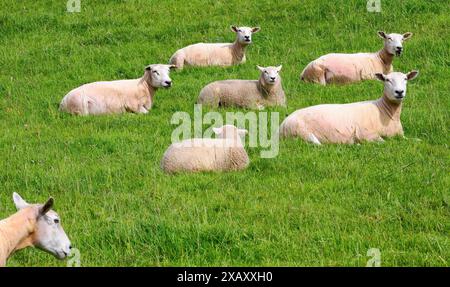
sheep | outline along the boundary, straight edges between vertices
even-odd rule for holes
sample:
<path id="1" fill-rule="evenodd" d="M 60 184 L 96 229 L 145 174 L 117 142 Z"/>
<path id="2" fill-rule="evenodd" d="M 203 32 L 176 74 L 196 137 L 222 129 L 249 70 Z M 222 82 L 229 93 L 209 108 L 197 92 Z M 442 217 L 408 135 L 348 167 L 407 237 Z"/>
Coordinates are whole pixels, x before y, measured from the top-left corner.
<path id="1" fill-rule="evenodd" d="M 319 145 L 323 143 L 335 143 L 350 144 L 359 143 L 365 141 L 377 141 L 382 142 L 385 138 L 399 135 L 404 137 L 400 116 L 403 101 L 406 95 L 406 91 L 407 81 L 414 79 L 418 75 L 418 71 L 414 70 L 406 74 L 399 72 L 393 72 L 387 75 L 380 73 L 376 73 L 376 78 L 384 82 L 384 92 L 382 97 L 374 101 L 369 101 L 346 104 L 329 104 L 313 106 L 297 110 L 286 118 L 282 123 L 279 131 L 281 137 L 299 137 L 306 141 Z"/>
<path id="2" fill-rule="evenodd" d="M 161 167 L 166 173 L 189 172 L 218 171 L 233 171 L 245 169 L 249 163 L 249 158 L 245 150 L 240 137 L 245 135 L 248 132 L 244 129 L 239 129 L 232 125 L 225 125 L 220 128 L 212 128 L 216 135 L 217 139 L 205 138 L 200 138 L 188 139 L 178 143 L 174 143 L 169 146 L 164 155 L 161 162 Z"/>
<path id="3" fill-rule="evenodd" d="M 83 85 L 69 92 L 63 99 L 60 105 L 60 111 L 66 112 L 77 115 L 88 115 L 115 114 L 127 112 L 140 113 L 147 114 L 152 107 L 154 101 L 153 98 L 155 93 L 158 88 L 168 88 L 172 86 L 172 81 L 169 76 L 169 71 L 176 67 L 172 65 L 155 64 L 146 66 L 143 77 L 138 79 L 103 82 L 96 82 Z"/>
<path id="4" fill-rule="evenodd" d="M 53 198 L 49 198 L 45 204 L 29 204 L 18 194 L 13 192 L 13 200 L 18 211 L 9 217 L 0 221 L 0 266 L 5 266 L 10 255 L 16 251 L 30 246 L 34 246 L 53 255 L 59 259 L 64 259 L 71 253 L 71 244 L 66 234 L 61 225 L 59 216 L 55 211 L 51 210 L 54 202 Z"/>
<path id="5" fill-rule="evenodd" d="M 257 66 L 261 73 L 259 80 L 229 80 L 212 82 L 203 88 L 200 93 L 198 98 L 197 103 L 213 107 L 224 106 L 233 106 L 251 108 L 257 108 L 261 109 L 267 106 L 281 106 L 286 107 L 286 98 L 281 83 L 281 78 L 279 74 L 282 67 L 281 65 L 277 67 L 263 67 Z"/>
<path id="6" fill-rule="evenodd" d="M 236 40 L 232 43 L 199 43 L 188 46 L 178 50 L 173 54 L 169 61 L 171 65 L 176 65 L 178 69 L 182 69 L 185 65 L 192 66 L 229 66 L 244 63 L 246 60 L 245 51 L 248 45 L 252 44 L 252 34 L 260 31 L 260 27 L 241 27 L 231 26 L 232 32 L 236 33 Z"/>
<path id="7" fill-rule="evenodd" d="M 402 35 L 394 33 L 388 34 L 379 30 L 378 35 L 384 39 L 384 48 L 375 53 L 339 54 L 335 53 L 324 55 L 308 64 L 301 74 L 301 81 L 317 83 L 324 85 L 331 83 L 338 83 L 343 84 L 361 81 L 375 78 L 374 74 L 379 73 L 388 74 L 394 71 L 392 64 L 394 55 L 400 56 L 403 51 L 403 42 L 411 38 L 412 33 L 408 32 Z"/>

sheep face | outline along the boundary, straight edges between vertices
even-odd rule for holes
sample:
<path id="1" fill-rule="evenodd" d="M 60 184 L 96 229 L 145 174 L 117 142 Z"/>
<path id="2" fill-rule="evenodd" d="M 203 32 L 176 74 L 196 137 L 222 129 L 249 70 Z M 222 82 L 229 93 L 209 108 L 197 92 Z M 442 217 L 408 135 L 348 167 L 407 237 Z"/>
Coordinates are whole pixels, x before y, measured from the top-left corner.
<path id="1" fill-rule="evenodd" d="M 272 66 L 268 67 L 263 67 L 257 66 L 257 68 L 261 71 L 261 75 L 265 83 L 265 84 L 272 85 L 273 85 L 279 82 L 280 80 L 279 72 L 281 71 L 282 65 L 275 67 Z"/>
<path id="2" fill-rule="evenodd" d="M 389 54 L 399 56 L 402 54 L 403 50 L 403 42 L 411 38 L 412 34 L 412 33 L 408 32 L 402 35 L 403 34 L 390 33 L 392 34 L 386 34 L 385 32 L 379 31 L 378 34 L 380 37 L 384 39 L 384 46 L 386 50 Z"/>
<path id="3" fill-rule="evenodd" d="M 243 45 L 248 45 L 252 43 L 252 34 L 257 32 L 261 30 L 260 29 L 259 27 L 243 27 L 231 26 L 231 30 L 236 33 L 237 41 L 239 43 Z"/>
<path id="4" fill-rule="evenodd" d="M 149 73 L 152 87 L 158 88 L 162 87 L 164 88 L 168 88 L 172 86 L 172 81 L 170 77 L 169 78 L 170 70 L 176 68 L 176 67 L 177 66 L 173 65 L 153 64 L 146 67 L 146 73 Z"/>
<path id="5" fill-rule="evenodd" d="M 379 80 L 384 82 L 384 93 L 390 101 L 400 103 L 402 102 L 406 95 L 407 81 L 411 80 L 417 77 L 418 71 L 414 70 L 406 74 L 399 72 L 394 72 L 387 75 L 384 75 L 380 73 L 377 73 L 376 76 Z"/>
<path id="6" fill-rule="evenodd" d="M 71 243 L 69 239 L 61 225 L 61 221 L 59 216 L 55 211 L 51 210 L 54 201 L 51 197 L 45 204 L 29 204 L 16 193 L 13 193 L 13 200 L 18 210 L 31 207 L 36 209 L 36 224 L 31 240 L 34 246 L 53 255 L 59 259 L 63 259 L 69 255 L 71 251 Z"/>

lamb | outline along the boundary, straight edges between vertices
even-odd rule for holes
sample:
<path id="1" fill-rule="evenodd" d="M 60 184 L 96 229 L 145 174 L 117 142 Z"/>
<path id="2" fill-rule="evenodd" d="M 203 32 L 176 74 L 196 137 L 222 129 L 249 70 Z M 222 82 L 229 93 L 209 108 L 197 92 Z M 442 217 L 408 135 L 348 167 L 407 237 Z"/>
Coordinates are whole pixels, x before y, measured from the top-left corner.
<path id="1" fill-rule="evenodd" d="M 280 137 L 299 137 L 306 141 L 319 145 L 323 143 L 335 143 L 350 144 L 359 143 L 365 141 L 384 141 L 384 138 L 396 136 L 403 136 L 403 130 L 400 118 L 402 103 L 406 95 L 406 91 L 407 81 L 414 79 L 418 75 L 418 71 L 412 71 L 407 74 L 399 72 L 394 72 L 387 75 L 380 73 L 376 74 L 377 79 L 384 82 L 384 93 L 382 97 L 374 101 L 369 101 L 346 104 L 331 104 L 319 105 L 297 110 L 286 118 L 282 123 L 280 127 Z"/>
<path id="2" fill-rule="evenodd" d="M 282 67 L 281 65 L 277 67 L 263 67 L 257 66 L 261 73 L 259 80 L 233 80 L 217 81 L 209 84 L 202 89 L 197 100 L 198 103 L 213 107 L 226 106 L 233 106 L 251 108 L 257 108 L 261 109 L 268 106 L 286 106 L 286 98 L 281 83 L 281 78 L 279 74 Z"/>
<path id="3" fill-rule="evenodd" d="M 18 193 L 13 193 L 13 200 L 18 210 L 19 211 L 7 218 L 0 221 L 0 266 L 5 266 L 7 261 L 11 254 L 18 250 L 31 246 L 35 246 L 40 249 L 52 254 L 59 259 L 63 259 L 69 255 L 71 251 L 71 244 L 61 225 L 59 216 L 55 211 L 51 210 L 54 202 L 53 198 L 48 199 L 45 204 L 28 204 Z"/>
<path id="4" fill-rule="evenodd" d="M 152 107 L 154 101 L 153 98 L 155 93 L 158 88 L 168 88 L 172 86 L 172 81 L 169 76 L 169 71 L 176 67 L 172 65 L 155 64 L 146 66 L 143 77 L 131 80 L 123 80 L 104 82 L 96 82 L 83 85 L 69 92 L 63 99 L 60 105 L 60 111 L 66 112 L 77 115 L 88 115 L 115 114 L 127 112 L 140 113 L 147 114 Z"/>
<path id="5" fill-rule="evenodd" d="M 178 50 L 173 54 L 169 61 L 171 65 L 176 65 L 178 69 L 182 69 L 184 65 L 193 66 L 229 66 L 244 63 L 246 60 L 245 51 L 248 45 L 252 44 L 252 34 L 260 31 L 260 27 L 241 27 L 231 26 L 231 30 L 236 33 L 236 39 L 234 43 L 199 43 L 188 46 Z"/>
<path id="6" fill-rule="evenodd" d="M 233 171 L 245 169 L 249 163 L 249 158 L 245 150 L 240 137 L 245 135 L 248 132 L 244 129 L 239 129 L 232 125 L 225 125 L 220 128 L 212 128 L 217 137 L 216 139 L 206 138 L 197 138 L 185 140 L 181 142 L 170 145 L 163 157 L 161 163 L 161 167 L 166 173 L 189 172 L 218 171 Z"/>
<path id="7" fill-rule="evenodd" d="M 393 68 L 392 64 L 394 55 L 400 56 L 403 51 L 403 42 L 411 38 L 412 33 L 408 32 L 402 35 L 394 33 L 388 34 L 379 30 L 378 35 L 384 39 L 384 48 L 375 53 L 339 54 L 335 53 L 324 55 L 308 64 L 301 74 L 301 80 L 308 82 L 318 83 L 322 85 L 333 83 L 345 84 L 371 79 L 375 79 L 375 74 L 380 73 L 387 74 L 392 72 Z"/>

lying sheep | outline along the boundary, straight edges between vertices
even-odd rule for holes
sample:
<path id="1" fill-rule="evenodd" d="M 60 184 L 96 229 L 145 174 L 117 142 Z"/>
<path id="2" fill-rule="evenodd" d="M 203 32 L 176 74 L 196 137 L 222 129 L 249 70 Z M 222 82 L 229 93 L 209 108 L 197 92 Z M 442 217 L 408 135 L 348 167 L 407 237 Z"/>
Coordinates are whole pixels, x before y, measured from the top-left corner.
<path id="1" fill-rule="evenodd" d="M 277 67 L 263 67 L 257 66 L 261 73 L 259 80 L 229 80 L 213 82 L 204 87 L 201 91 L 198 98 L 198 103 L 214 107 L 223 106 L 232 106 L 252 108 L 261 108 L 268 106 L 286 106 L 286 98 L 281 83 L 281 78 L 279 74 L 282 67 L 281 65 Z"/>
<path id="2" fill-rule="evenodd" d="M 153 104 L 153 98 L 157 89 L 161 87 L 168 88 L 172 86 L 172 81 L 169 76 L 169 70 L 176 67 L 172 65 L 154 64 L 146 67 L 142 78 L 130 80 L 122 80 L 106 82 L 97 82 L 86 84 L 71 91 L 64 97 L 60 105 L 60 111 L 62 111 L 77 115 L 87 115 L 114 114 L 127 112 L 140 113 L 148 113 Z"/>
<path id="3" fill-rule="evenodd" d="M 349 144 L 358 143 L 364 141 L 383 141 L 383 138 L 390 137 L 398 135 L 403 136 L 403 130 L 400 117 L 402 102 L 406 94 L 407 81 L 414 79 L 418 75 L 418 71 L 412 71 L 407 74 L 396 72 L 385 75 L 380 73 L 376 74 L 377 78 L 384 82 L 384 94 L 380 99 L 373 101 L 360 102 L 347 104 L 331 104 L 319 105 L 297 110 L 286 118 L 282 123 L 280 127 L 280 136 L 285 137 L 299 137 L 308 142 L 320 145 L 322 143 L 338 143 Z"/>
<path id="4" fill-rule="evenodd" d="M 16 251 L 31 246 L 35 246 L 43 250 L 52 254 L 59 259 L 64 259 L 71 253 L 71 244 L 61 225 L 59 215 L 51 209 L 54 201 L 51 197 L 45 204 L 29 204 L 21 198 L 19 194 L 13 193 L 13 200 L 18 210 L 19 211 L 5 219 L 0 221 L 0 266 L 5 266 L 9 256 Z"/>
<path id="5" fill-rule="evenodd" d="M 241 27 L 231 26 L 231 30 L 236 33 L 236 39 L 234 43 L 199 43 L 187 46 L 175 52 L 170 59 L 170 64 L 175 65 L 181 70 L 185 65 L 192 66 L 229 66 L 246 62 L 245 51 L 247 46 L 252 43 L 252 34 L 260 31 L 260 27 Z"/>
<path id="6" fill-rule="evenodd" d="M 389 34 L 379 31 L 379 36 L 384 39 L 384 48 L 375 53 L 338 54 L 336 53 L 324 55 L 308 64 L 301 74 L 301 81 L 317 83 L 324 85 L 331 83 L 338 83 L 342 84 L 356 82 L 369 79 L 374 79 L 374 75 L 377 73 L 387 74 L 393 71 L 392 61 L 393 62 L 394 55 L 400 56 L 403 50 L 403 42 L 411 38 L 412 34 L 409 32 L 402 35 L 393 33 Z"/>
<path id="7" fill-rule="evenodd" d="M 187 172 L 216 171 L 229 171 L 245 169 L 249 163 L 249 158 L 245 150 L 240 137 L 245 135 L 247 131 L 243 129 L 239 129 L 232 125 L 226 125 L 219 128 L 212 128 L 218 138 L 214 139 L 206 138 L 197 138 L 185 140 L 181 142 L 170 145 L 163 157 L 161 163 L 161 167 L 166 173 Z"/>

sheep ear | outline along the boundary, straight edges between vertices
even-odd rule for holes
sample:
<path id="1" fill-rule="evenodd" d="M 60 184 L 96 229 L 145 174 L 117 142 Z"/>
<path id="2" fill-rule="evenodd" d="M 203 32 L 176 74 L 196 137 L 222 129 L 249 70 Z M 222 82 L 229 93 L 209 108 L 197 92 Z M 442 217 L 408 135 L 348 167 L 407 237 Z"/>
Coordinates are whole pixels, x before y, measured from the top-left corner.
<path id="1" fill-rule="evenodd" d="M 383 82 L 386 80 L 385 76 L 381 73 L 376 73 L 375 75 L 377 79 Z"/>
<path id="2" fill-rule="evenodd" d="M 378 34 L 381 38 L 386 39 L 387 37 L 385 33 L 385 32 L 382 31 L 378 31 Z"/>
<path id="3" fill-rule="evenodd" d="M 265 68 L 258 65 L 257 64 L 257 68 L 262 72 L 264 72 Z"/>
<path id="4" fill-rule="evenodd" d="M 260 31 L 260 27 L 253 27 L 251 31 L 253 32 L 251 33 L 256 33 Z"/>
<path id="5" fill-rule="evenodd" d="M 236 32 L 238 32 L 238 28 L 236 26 L 232 25 L 233 26 L 230 26 L 231 31 L 238 33 Z"/>
<path id="6" fill-rule="evenodd" d="M 149 65 L 145 67 L 146 72 L 147 71 L 151 71 L 152 67 L 152 65 Z"/>
<path id="7" fill-rule="evenodd" d="M 282 65 L 280 65 L 276 67 L 277 71 L 280 72 L 282 68 Z"/>
<path id="8" fill-rule="evenodd" d="M 405 41 L 411 38 L 413 34 L 414 33 L 408 32 L 404 34 L 403 35 L 403 41 Z"/>
<path id="9" fill-rule="evenodd" d="M 222 133 L 222 129 L 220 128 L 213 128 L 213 132 L 217 135 L 221 134 Z"/>
<path id="10" fill-rule="evenodd" d="M 39 211 L 40 215 L 44 215 L 52 208 L 54 203 L 54 199 L 51 197 L 50 197 L 45 204 L 41 207 Z"/>
<path id="11" fill-rule="evenodd" d="M 414 70 L 412 71 L 410 71 L 407 75 L 408 82 L 410 80 L 412 80 L 414 79 L 418 76 L 419 72 L 420 71 Z"/>
<path id="12" fill-rule="evenodd" d="M 238 129 L 238 134 L 241 136 L 243 136 L 247 134 L 249 132 L 245 129 Z"/>
<path id="13" fill-rule="evenodd" d="M 15 205 L 17 210 L 20 210 L 30 205 L 17 193 L 15 191 L 13 194 L 13 201 Z"/>

